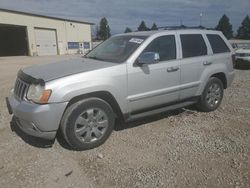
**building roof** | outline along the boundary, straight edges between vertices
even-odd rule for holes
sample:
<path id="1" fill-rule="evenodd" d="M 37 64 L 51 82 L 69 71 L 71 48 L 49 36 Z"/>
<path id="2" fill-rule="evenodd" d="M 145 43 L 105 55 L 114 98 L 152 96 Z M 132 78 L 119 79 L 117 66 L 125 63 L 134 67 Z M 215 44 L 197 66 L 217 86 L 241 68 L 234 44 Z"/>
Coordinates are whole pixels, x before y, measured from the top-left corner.
<path id="1" fill-rule="evenodd" d="M 20 14 L 31 16 L 45 18 L 57 20 L 66 21 L 78 23 L 93 25 L 95 25 L 94 23 L 82 21 L 70 19 L 57 17 L 50 16 L 38 14 L 25 12 L 21 11 L 6 9 L 0 8 L 0 12 L 3 11 L 1 12 L 6 12 Z"/>

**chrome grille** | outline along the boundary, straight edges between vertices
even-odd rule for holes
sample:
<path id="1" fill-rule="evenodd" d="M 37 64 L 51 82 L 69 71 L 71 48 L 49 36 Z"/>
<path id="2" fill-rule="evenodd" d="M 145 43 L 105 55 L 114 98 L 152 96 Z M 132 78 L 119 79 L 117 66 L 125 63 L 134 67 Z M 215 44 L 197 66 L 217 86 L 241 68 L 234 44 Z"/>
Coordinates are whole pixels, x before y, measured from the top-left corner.
<path id="1" fill-rule="evenodd" d="M 18 78 L 17 78 L 14 89 L 14 94 L 18 99 L 23 100 L 27 92 L 29 85 L 30 84 L 25 83 L 25 82 Z"/>

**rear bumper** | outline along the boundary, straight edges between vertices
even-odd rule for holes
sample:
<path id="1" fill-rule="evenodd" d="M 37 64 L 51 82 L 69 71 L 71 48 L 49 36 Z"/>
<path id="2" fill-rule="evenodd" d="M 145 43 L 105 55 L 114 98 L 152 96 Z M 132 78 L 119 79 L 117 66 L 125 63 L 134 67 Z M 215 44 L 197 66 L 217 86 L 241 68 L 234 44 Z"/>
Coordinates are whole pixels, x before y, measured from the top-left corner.
<path id="1" fill-rule="evenodd" d="M 35 104 L 25 101 L 20 101 L 14 97 L 13 92 L 11 95 L 6 101 L 7 106 L 10 113 L 12 112 L 17 126 L 19 126 L 22 131 L 29 135 L 42 138 L 51 140 L 55 138 L 57 130 L 58 130 L 63 113 L 67 105 L 67 102 L 63 103 L 49 104 L 43 105 Z"/>

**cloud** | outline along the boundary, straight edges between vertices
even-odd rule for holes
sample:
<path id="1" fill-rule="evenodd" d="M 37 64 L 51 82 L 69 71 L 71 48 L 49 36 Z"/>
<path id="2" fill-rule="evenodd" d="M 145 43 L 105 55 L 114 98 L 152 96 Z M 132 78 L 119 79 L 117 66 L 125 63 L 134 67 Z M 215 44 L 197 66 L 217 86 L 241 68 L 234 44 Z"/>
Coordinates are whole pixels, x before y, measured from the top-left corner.
<path id="1" fill-rule="evenodd" d="M 249 14 L 250 6 L 249 0 L 229 0 L 225 2 L 225 0 L 159 0 L 155 1 L 149 0 L 128 0 L 124 1 L 118 0 L 92 0 L 90 1 L 74 0 L 9 0 L 0 0 L 0 4 L 1 8 L 6 8 L 48 15 L 68 18 L 93 22 L 98 24 L 100 18 L 107 17 L 108 20 L 113 33 L 123 32 L 126 26 L 130 27 L 134 30 L 136 30 L 141 20 L 145 20 L 148 27 L 150 27 L 154 21 L 158 26 L 179 25 L 181 19 L 185 25 L 195 26 L 199 24 L 200 19 L 199 15 L 203 11 L 203 25 L 210 27 L 214 27 L 217 23 L 219 18 L 225 13 L 231 18 L 231 21 L 235 29 L 239 26 L 244 17 Z"/>

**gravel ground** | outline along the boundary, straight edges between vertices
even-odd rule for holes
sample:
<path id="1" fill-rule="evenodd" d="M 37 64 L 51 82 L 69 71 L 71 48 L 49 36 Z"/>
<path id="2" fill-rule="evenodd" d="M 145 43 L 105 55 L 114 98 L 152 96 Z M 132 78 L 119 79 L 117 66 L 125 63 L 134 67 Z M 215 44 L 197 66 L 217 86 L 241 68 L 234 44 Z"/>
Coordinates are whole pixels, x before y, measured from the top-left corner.
<path id="1" fill-rule="evenodd" d="M 115 187 L 221 187 L 250 187 L 250 77 L 250 70 L 236 70 L 236 77 L 232 87 L 225 91 L 225 95 L 222 105 L 217 111 L 209 113 L 200 113 L 191 109 L 183 109 L 151 117 L 144 120 L 124 125 L 118 130 L 114 132 L 105 144 L 98 148 L 88 151 L 79 152 L 68 149 L 66 144 L 60 139 L 52 143 L 29 137 L 20 132 L 11 122 L 11 117 L 6 110 L 5 99 L 13 85 L 18 69 L 29 65 L 62 60 L 76 57 L 73 56 L 59 56 L 55 57 L 24 57 L 0 58 L 0 187 L 20 187 L 30 188 L 39 187 Z"/>

